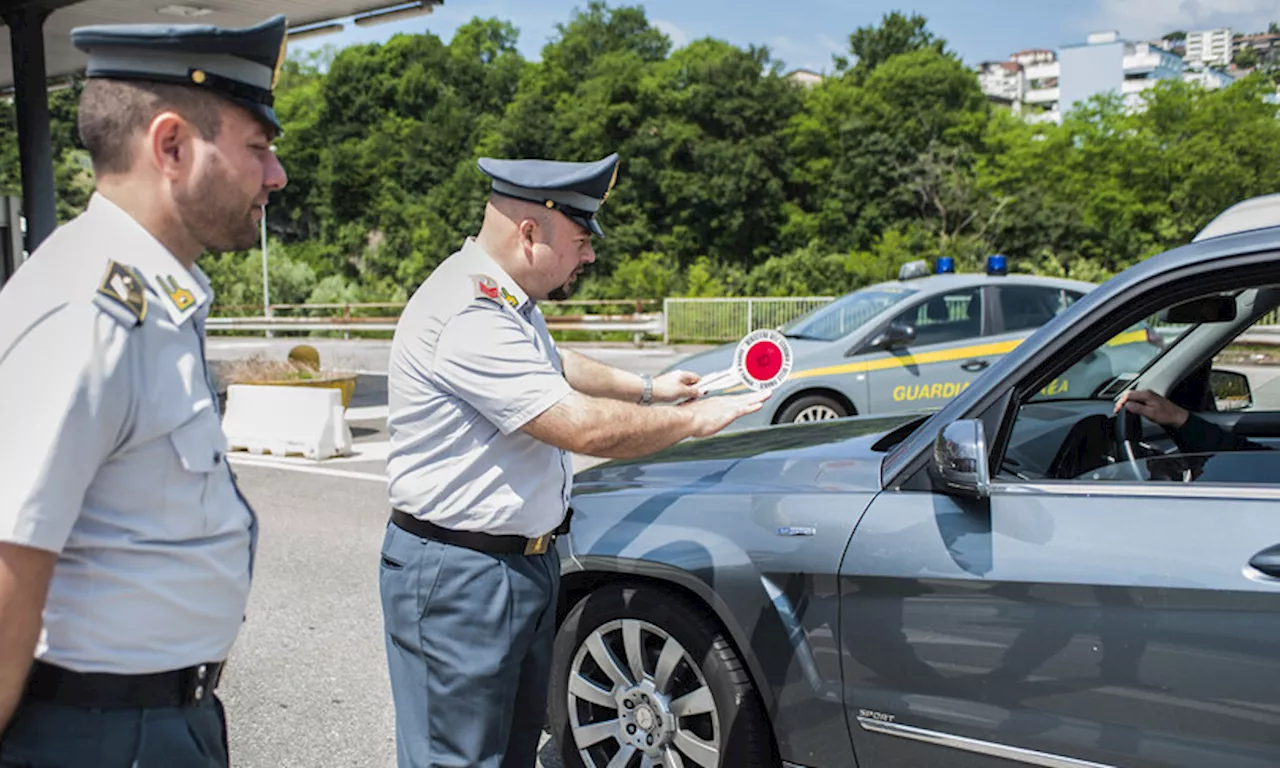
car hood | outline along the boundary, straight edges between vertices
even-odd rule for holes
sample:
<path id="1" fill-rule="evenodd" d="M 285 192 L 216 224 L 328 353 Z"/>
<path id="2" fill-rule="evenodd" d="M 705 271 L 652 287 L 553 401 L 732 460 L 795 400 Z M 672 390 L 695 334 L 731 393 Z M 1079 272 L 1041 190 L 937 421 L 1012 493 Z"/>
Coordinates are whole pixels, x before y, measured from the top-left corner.
<path id="1" fill-rule="evenodd" d="M 663 373 L 677 369 L 691 371 L 700 375 L 705 375 L 730 368 L 733 364 L 735 351 L 739 342 L 732 342 L 684 358 L 665 369 Z M 829 348 L 833 342 L 804 339 L 788 339 L 792 350 L 793 362 L 814 351 Z"/>
<path id="2" fill-rule="evenodd" d="M 875 445 L 888 433 L 929 416 L 922 413 L 900 413 L 750 429 L 701 439 L 690 439 L 641 459 L 608 461 L 575 474 L 574 495 L 636 490 L 650 493 L 657 489 L 679 489 L 680 494 L 713 488 L 720 492 L 760 493 L 828 490 L 843 491 L 877 491 L 880 487 L 880 464 L 884 454 Z"/>

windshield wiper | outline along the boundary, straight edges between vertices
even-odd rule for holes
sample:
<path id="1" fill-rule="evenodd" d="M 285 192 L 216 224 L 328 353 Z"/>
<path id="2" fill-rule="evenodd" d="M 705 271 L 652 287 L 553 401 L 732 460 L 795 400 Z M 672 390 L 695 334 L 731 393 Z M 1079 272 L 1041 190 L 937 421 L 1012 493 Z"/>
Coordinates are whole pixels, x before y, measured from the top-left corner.
<path id="1" fill-rule="evenodd" d="M 825 338 L 807 334 L 793 333 L 788 332 L 783 334 L 786 338 L 805 340 L 827 341 L 829 340 Z"/>

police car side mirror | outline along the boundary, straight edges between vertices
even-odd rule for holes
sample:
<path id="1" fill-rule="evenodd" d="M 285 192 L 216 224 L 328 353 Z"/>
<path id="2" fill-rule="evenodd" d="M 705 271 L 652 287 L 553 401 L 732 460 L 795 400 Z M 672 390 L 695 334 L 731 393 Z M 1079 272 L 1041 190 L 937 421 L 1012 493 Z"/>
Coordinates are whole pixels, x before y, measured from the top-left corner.
<path id="1" fill-rule="evenodd" d="M 890 324 L 886 330 L 876 335 L 873 339 L 870 346 L 876 350 L 886 350 L 908 346 L 915 341 L 916 333 L 913 325 L 895 322 Z"/>
<path id="2" fill-rule="evenodd" d="M 986 499 L 990 494 L 990 476 L 984 426 L 980 420 L 961 420 L 949 424 L 940 431 L 935 441 L 933 467 L 935 478 L 941 483 L 943 491 L 973 499 Z"/>

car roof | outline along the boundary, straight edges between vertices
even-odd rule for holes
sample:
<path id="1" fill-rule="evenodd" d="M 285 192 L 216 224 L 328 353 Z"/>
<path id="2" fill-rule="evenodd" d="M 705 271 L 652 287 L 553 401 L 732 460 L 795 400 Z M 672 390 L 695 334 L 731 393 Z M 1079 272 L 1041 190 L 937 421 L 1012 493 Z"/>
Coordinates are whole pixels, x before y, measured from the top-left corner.
<path id="1" fill-rule="evenodd" d="M 1037 285 L 1049 287 L 1070 289 L 1085 292 L 1097 287 L 1095 283 L 1025 274 L 991 275 L 984 273 L 946 273 L 911 279 L 887 281 L 868 286 L 870 289 L 911 290 L 931 293 L 987 285 L 1015 284 L 1020 285 Z"/>
<path id="2" fill-rule="evenodd" d="M 1232 206 L 1217 216 L 1193 238 L 1193 242 L 1237 233 L 1280 226 L 1280 194 L 1271 194 L 1245 200 Z"/>

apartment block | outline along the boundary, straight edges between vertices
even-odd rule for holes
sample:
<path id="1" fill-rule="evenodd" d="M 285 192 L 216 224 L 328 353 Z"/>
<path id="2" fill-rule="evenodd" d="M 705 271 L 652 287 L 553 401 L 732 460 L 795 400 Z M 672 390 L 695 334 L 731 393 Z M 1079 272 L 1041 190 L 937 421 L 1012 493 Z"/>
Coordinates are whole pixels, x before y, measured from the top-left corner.
<path id="1" fill-rule="evenodd" d="M 1231 28 L 1218 28 L 1220 29 L 1195 31 L 1187 33 L 1185 60 L 1190 65 L 1201 65 L 1227 67 L 1231 64 L 1233 47 L 1232 32 Z"/>

